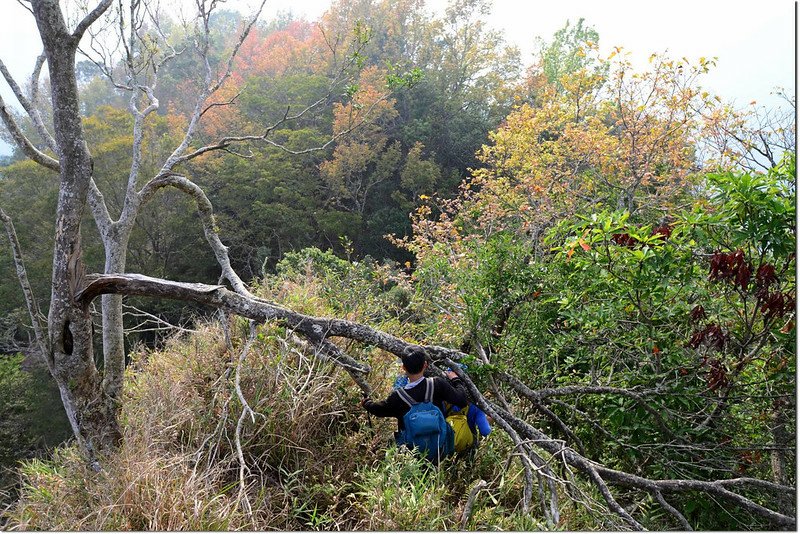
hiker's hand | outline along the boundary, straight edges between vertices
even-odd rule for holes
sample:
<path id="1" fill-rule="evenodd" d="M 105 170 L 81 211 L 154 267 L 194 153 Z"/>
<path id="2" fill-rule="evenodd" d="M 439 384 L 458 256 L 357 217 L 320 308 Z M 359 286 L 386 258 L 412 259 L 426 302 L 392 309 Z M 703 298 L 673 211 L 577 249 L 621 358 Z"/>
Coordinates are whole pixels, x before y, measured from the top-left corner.
<path id="1" fill-rule="evenodd" d="M 453 379 L 458 378 L 457 374 L 454 371 L 450 370 L 448 371 L 446 371 L 445 374 L 448 379 Z"/>

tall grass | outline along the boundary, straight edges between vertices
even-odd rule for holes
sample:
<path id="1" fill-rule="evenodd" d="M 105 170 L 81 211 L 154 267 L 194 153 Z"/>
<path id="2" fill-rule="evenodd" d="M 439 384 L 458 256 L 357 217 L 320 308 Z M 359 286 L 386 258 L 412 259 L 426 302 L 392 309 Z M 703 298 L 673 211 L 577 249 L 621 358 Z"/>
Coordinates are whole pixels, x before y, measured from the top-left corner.
<path id="1" fill-rule="evenodd" d="M 242 406 L 232 387 L 231 372 L 239 357 L 228 349 L 219 328 L 206 327 L 188 339 L 173 339 L 161 352 L 136 353 L 126 383 L 121 421 L 124 435 L 123 445 L 113 456 L 104 460 L 102 473 L 88 471 L 74 448 L 61 448 L 50 461 L 29 461 L 20 471 L 22 486 L 19 501 L 9 514 L 7 528 L 14 530 L 187 530 L 296 529 L 306 527 L 294 509 L 306 490 L 324 477 L 342 477 L 354 469 L 365 450 L 357 436 L 356 407 L 343 376 L 330 366 L 283 343 L 278 330 L 265 328 L 240 370 L 242 392 L 257 416 L 244 427 L 241 439 L 247 477 L 246 487 L 240 489 L 238 477 L 239 462 L 233 437 Z"/>

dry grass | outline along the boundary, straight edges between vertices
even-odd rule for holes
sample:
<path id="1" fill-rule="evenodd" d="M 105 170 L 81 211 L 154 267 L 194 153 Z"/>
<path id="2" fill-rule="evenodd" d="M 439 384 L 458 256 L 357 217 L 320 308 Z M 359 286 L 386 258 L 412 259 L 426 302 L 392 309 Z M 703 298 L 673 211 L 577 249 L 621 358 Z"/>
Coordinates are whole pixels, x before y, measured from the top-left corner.
<path id="1" fill-rule="evenodd" d="M 345 377 L 329 365 L 290 346 L 278 329 L 264 329 L 240 370 L 242 393 L 258 416 L 245 422 L 240 443 L 244 454 L 247 487 L 240 489 L 238 478 L 239 463 L 233 438 L 242 406 L 232 386 L 233 367 L 239 355 L 228 350 L 220 329 L 207 327 L 187 340 L 172 340 L 161 352 L 137 354 L 126 383 L 122 423 L 125 441 L 118 451 L 104 462 L 104 472 L 94 473 L 86 468 L 74 448 L 60 449 L 52 461 L 27 463 L 21 472 L 23 484 L 20 500 L 8 516 L 8 530 L 257 530 L 306 528 L 303 507 L 308 491 L 327 478 L 342 480 L 368 453 L 357 433 L 356 398 L 351 398 Z M 334 502 L 317 504 L 326 508 Z"/>

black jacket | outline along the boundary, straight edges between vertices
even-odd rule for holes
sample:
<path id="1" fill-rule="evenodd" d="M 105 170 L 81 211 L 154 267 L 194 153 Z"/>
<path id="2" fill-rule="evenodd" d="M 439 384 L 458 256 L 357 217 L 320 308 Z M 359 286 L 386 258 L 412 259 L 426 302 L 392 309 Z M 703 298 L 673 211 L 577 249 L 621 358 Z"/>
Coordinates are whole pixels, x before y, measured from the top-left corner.
<path id="1" fill-rule="evenodd" d="M 442 400 L 462 408 L 468 405 L 468 400 L 461 379 L 457 378 L 450 380 L 444 378 L 434 377 L 433 403 L 442 410 Z M 364 404 L 365 409 L 370 413 L 379 417 L 397 417 L 399 430 L 404 430 L 403 417 L 410 408 L 400 397 L 397 391 L 393 391 L 384 401 L 374 402 L 367 400 Z M 426 388 L 424 380 L 412 388 L 404 390 L 417 402 L 424 402 Z"/>

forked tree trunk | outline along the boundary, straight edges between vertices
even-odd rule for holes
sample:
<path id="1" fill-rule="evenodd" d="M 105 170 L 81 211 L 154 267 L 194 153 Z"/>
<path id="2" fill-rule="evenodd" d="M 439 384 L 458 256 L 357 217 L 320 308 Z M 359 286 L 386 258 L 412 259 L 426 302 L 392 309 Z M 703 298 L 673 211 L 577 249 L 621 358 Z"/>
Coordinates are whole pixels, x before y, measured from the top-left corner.
<path id="1" fill-rule="evenodd" d="M 111 447 L 121 438 L 113 404 L 104 392 L 93 360 L 91 320 L 87 309 L 75 301 L 75 291 L 83 285 L 84 272 L 80 234 L 81 219 L 85 208 L 92 170 L 91 158 L 84 140 L 78 102 L 78 91 L 75 76 L 75 55 L 80 37 L 69 32 L 57 0 L 34 0 L 31 4 L 47 56 L 51 85 L 55 137 L 60 165 L 60 187 L 57 207 L 50 308 L 48 318 L 50 352 L 47 356 L 72 428 L 81 446 L 92 461 L 96 460 L 97 454 Z"/>

